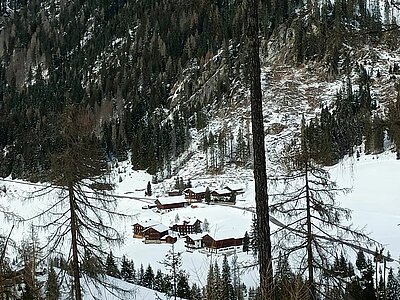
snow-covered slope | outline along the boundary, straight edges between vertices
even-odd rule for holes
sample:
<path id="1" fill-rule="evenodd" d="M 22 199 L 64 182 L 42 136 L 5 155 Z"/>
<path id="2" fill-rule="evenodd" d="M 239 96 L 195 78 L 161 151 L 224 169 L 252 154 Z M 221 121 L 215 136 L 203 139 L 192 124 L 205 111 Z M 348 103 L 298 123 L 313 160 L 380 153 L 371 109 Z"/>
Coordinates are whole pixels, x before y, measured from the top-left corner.
<path id="1" fill-rule="evenodd" d="M 118 249 L 112 249 L 114 254 L 127 257 L 134 260 L 137 269 L 142 263 L 145 267 L 149 264 L 155 269 L 164 269 L 162 262 L 167 252 L 171 250 L 171 245 L 165 244 L 144 244 L 142 240 L 132 238 L 132 224 L 139 220 L 150 218 L 158 221 L 168 226 L 177 218 L 182 219 L 190 217 L 204 221 L 206 218 L 210 225 L 210 232 L 214 234 L 225 233 L 232 235 L 243 235 L 245 231 L 250 231 L 252 217 L 252 213 L 239 208 L 254 207 L 254 183 L 249 172 L 244 176 L 239 172 L 233 172 L 229 174 L 192 179 L 193 185 L 211 185 L 215 187 L 220 187 L 229 183 L 240 183 L 245 189 L 245 193 L 238 196 L 236 207 L 200 204 L 195 208 L 189 207 L 178 209 L 165 213 L 161 213 L 142 207 L 152 202 L 152 198 L 144 196 L 144 191 L 151 176 L 144 172 L 132 170 L 129 164 L 125 162 L 119 164 L 120 173 L 116 172 L 114 176 L 121 177 L 115 193 L 118 201 L 118 210 L 131 214 L 132 218 L 116 222 L 114 226 L 124 234 L 125 240 L 123 246 Z M 400 161 L 395 159 L 395 155 L 388 153 L 375 156 L 361 156 L 358 160 L 354 158 L 348 158 L 330 169 L 333 179 L 337 181 L 341 187 L 352 188 L 351 192 L 338 198 L 344 206 L 353 210 L 353 224 L 358 227 L 365 227 L 372 237 L 382 243 L 395 259 L 399 256 L 400 242 L 398 238 L 400 218 L 400 209 L 399 203 L 400 187 L 395 181 L 400 177 Z M 26 218 L 38 212 L 46 206 L 46 199 L 33 199 L 28 202 L 24 199 L 30 192 L 40 187 L 16 181 L 1 181 L 0 204 L 9 210 L 21 215 Z M 209 265 L 216 260 L 221 261 L 223 256 L 205 254 L 199 251 L 185 252 L 184 238 L 179 238 L 174 247 L 176 252 L 182 252 L 183 268 L 189 273 L 191 282 L 205 284 Z M 257 269 L 244 267 L 253 261 L 252 255 L 238 251 L 237 255 L 242 271 L 242 281 L 249 286 L 257 285 Z M 154 196 L 164 194 L 173 184 L 173 178 L 153 186 Z M 19 227 L 13 231 L 12 238 L 17 241 L 22 240 L 26 228 L 29 224 L 21 223 Z M 1 233 L 5 234 L 9 232 L 11 225 L 3 219 Z M 233 259 L 233 253 L 228 253 L 229 260 Z M 44 243 L 45 231 L 42 236 Z"/>

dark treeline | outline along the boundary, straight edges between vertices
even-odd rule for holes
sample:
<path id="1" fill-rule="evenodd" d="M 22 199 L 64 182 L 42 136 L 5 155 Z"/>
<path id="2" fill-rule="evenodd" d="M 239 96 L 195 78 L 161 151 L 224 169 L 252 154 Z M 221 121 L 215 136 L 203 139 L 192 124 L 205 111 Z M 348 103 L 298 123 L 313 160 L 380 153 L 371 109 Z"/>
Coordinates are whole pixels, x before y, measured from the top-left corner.
<path id="1" fill-rule="evenodd" d="M 48 159 L 52 152 L 59 147 L 57 130 L 54 125 L 64 107 L 70 103 L 78 103 L 98 124 L 94 135 L 102 145 L 107 159 L 122 158 L 131 150 L 134 168 L 147 168 L 151 173 L 168 168 L 169 162 L 180 155 L 190 145 L 190 128 L 201 129 L 205 127 L 214 109 L 231 105 L 230 98 L 239 94 L 233 83 L 247 84 L 247 76 L 242 67 L 246 62 L 243 39 L 246 22 L 246 3 L 238 0 L 144 1 L 117 0 L 91 1 L 29 1 L 0 1 L 1 22 L 0 45 L 0 176 L 30 177 L 49 169 Z M 378 1 L 346 1 L 322 1 L 321 7 L 313 7 L 310 1 L 287 0 L 283 1 L 263 1 L 260 6 L 260 26 L 264 40 L 272 39 L 281 32 L 283 27 L 292 32 L 293 47 L 288 52 L 286 63 L 301 64 L 309 60 L 318 61 L 325 65 L 326 79 L 333 79 L 338 75 L 348 71 L 352 58 L 343 63 L 346 51 L 342 44 L 385 43 L 390 47 L 396 47 L 400 38 L 396 30 L 382 31 L 393 22 L 392 8 L 387 0 L 381 10 Z M 369 114 L 357 112 L 364 127 L 381 128 L 380 121 L 372 117 L 375 104 L 368 103 L 369 85 L 365 82 L 359 95 L 339 95 L 342 99 L 357 98 L 359 111 L 368 110 Z M 214 156 L 210 164 L 219 169 L 226 161 L 232 161 L 232 152 L 224 148 L 226 153 L 219 158 Z M 336 145 L 327 161 L 336 161 L 350 147 Z M 248 156 L 244 146 L 240 144 L 239 163 Z M 398 128 L 398 121 L 390 123 L 387 127 Z M 321 124 L 329 117 L 325 110 Z M 357 134 L 368 135 L 367 129 Z M 369 117 L 373 125 L 366 124 Z"/>

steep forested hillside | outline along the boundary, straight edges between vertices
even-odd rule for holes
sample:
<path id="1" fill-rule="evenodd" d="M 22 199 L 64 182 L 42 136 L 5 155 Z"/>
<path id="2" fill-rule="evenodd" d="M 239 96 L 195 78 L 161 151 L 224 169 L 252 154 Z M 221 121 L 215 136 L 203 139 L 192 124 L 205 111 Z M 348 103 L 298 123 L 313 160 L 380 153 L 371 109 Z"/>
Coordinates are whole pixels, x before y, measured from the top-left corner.
<path id="1" fill-rule="evenodd" d="M 170 163 L 190 146 L 192 129 L 203 130 L 203 148 L 213 159 L 211 165 L 218 169 L 226 162 L 242 163 L 249 160 L 251 139 L 245 126 L 239 130 L 221 126 L 218 132 L 207 131 L 207 125 L 216 116 L 246 106 L 247 88 L 247 75 L 243 72 L 246 61 L 243 33 L 246 26 L 246 1 L 234 0 L 214 0 L 166 1 L 160 0 L 132 1 L 128 0 L 78 1 L 0 0 L 0 41 L 1 71 L 0 79 L 0 176 L 35 177 L 49 168 L 49 156 L 62 146 L 59 136 L 62 125 L 57 121 L 67 105 L 75 104 L 97 125 L 93 135 L 102 143 L 104 151 L 109 159 L 125 157 L 127 152 L 131 150 L 133 167 L 146 168 L 153 173 L 162 169 L 172 174 Z M 323 106 L 321 118 L 313 121 L 306 131 L 312 136 L 324 136 L 324 145 L 314 152 L 323 163 L 331 164 L 366 139 L 371 151 L 380 150 L 385 132 L 399 144 L 399 107 L 394 105 L 396 94 L 396 76 L 400 71 L 397 63 L 389 61 L 387 70 L 369 69 L 362 65 L 364 47 L 380 47 L 388 53 L 397 53 L 400 37 L 397 22 L 398 8 L 395 2 L 355 0 L 327 1 L 276 0 L 261 2 L 262 60 L 273 69 L 283 65 L 289 67 L 289 73 L 299 69 L 313 68 L 319 72 L 317 76 L 321 82 L 347 79 L 343 89 L 330 99 L 334 106 Z M 379 94 L 370 94 L 374 79 L 383 74 L 393 79 L 384 83 L 387 87 L 387 97 L 382 101 Z M 385 102 L 391 111 L 375 114 L 379 102 Z M 315 109 L 328 104 L 315 103 Z M 227 133 L 235 131 L 235 137 Z"/>

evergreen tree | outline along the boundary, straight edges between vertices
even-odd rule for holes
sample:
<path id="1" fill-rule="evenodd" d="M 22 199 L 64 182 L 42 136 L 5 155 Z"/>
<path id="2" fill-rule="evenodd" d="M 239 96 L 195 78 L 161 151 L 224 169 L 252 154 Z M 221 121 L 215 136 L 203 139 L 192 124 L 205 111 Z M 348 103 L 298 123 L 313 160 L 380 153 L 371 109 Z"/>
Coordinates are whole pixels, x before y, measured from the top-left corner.
<path id="1" fill-rule="evenodd" d="M 196 300 L 201 300 L 202 298 L 202 292 L 200 288 L 200 287 L 196 286 L 198 285 L 194 283 L 191 288 L 190 295 L 191 296 L 187 299 Z"/>
<path id="2" fill-rule="evenodd" d="M 147 185 L 146 192 L 146 196 L 152 196 L 152 190 L 150 180 Z"/>
<path id="3" fill-rule="evenodd" d="M 113 277 L 118 278 L 120 278 L 120 273 L 119 271 L 112 252 L 111 250 L 106 259 L 106 274 Z"/>
<path id="4" fill-rule="evenodd" d="M 143 264 L 141 264 L 139 270 L 137 272 L 136 283 L 139 285 L 144 285 L 143 281 L 144 277 L 144 269 Z"/>
<path id="5" fill-rule="evenodd" d="M 229 300 L 233 298 L 234 296 L 234 291 L 231 278 L 231 270 L 229 265 L 228 260 L 226 255 L 224 255 L 223 264 L 222 262 L 221 279 L 221 294 L 219 299 L 224 300 Z"/>
<path id="6" fill-rule="evenodd" d="M 290 298 L 291 286 L 294 281 L 294 275 L 291 270 L 288 260 L 288 256 L 279 253 L 278 261 L 276 266 L 275 273 L 274 281 L 275 295 L 275 299 L 286 299 Z"/>
<path id="7" fill-rule="evenodd" d="M 151 264 L 149 264 L 144 273 L 142 281 L 142 285 L 145 287 L 152 289 L 154 284 L 154 277 L 155 279 L 154 273 L 150 265 Z"/>
<path id="8" fill-rule="evenodd" d="M 393 272 L 393 268 L 390 268 L 389 271 L 387 279 L 387 300 L 400 300 L 400 283 L 394 275 Z"/>
<path id="9" fill-rule="evenodd" d="M 57 278 L 57 275 L 52 265 L 51 264 L 48 273 L 48 275 L 46 283 L 46 300 L 58 300 L 60 296 L 60 292 L 59 285 Z"/>
<path id="10" fill-rule="evenodd" d="M 206 217 L 203 222 L 202 227 L 203 232 L 209 232 L 210 228 L 210 225 Z"/>
<path id="11" fill-rule="evenodd" d="M 125 254 L 122 258 L 120 275 L 122 279 L 126 281 L 131 283 L 135 283 L 136 281 L 135 270 L 133 261 L 129 261 L 126 257 Z"/>
<path id="12" fill-rule="evenodd" d="M 211 200 L 211 193 L 209 187 L 207 187 L 205 193 L 205 202 L 208 204 L 210 204 Z"/>
<path id="13" fill-rule="evenodd" d="M 248 253 L 250 245 L 250 238 L 248 233 L 246 230 L 243 240 L 243 252 L 244 252 Z"/>
<path id="14" fill-rule="evenodd" d="M 184 271 L 180 271 L 177 276 L 177 281 L 176 296 L 185 299 L 191 299 L 191 290 L 188 281 L 188 276 Z"/>

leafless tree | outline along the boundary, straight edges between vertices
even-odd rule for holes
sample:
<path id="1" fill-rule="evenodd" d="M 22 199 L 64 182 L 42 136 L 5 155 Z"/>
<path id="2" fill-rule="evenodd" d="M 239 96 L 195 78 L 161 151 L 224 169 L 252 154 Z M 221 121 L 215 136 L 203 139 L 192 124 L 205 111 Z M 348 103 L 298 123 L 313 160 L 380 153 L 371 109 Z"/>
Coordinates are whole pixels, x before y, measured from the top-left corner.
<path id="1" fill-rule="evenodd" d="M 250 84 L 251 112 L 253 142 L 254 164 L 255 191 L 256 213 L 256 227 L 257 237 L 259 270 L 261 299 L 271 299 L 272 296 L 273 276 L 270 231 L 269 218 L 269 209 L 267 189 L 266 161 L 265 150 L 264 122 L 262 111 L 261 69 L 260 65 L 259 48 L 260 46 L 259 35 L 258 0 L 247 0 L 247 38 L 246 45 L 248 53 L 248 60 L 247 67 Z"/>
<path id="2" fill-rule="evenodd" d="M 316 276 L 326 276 L 332 261 L 340 250 L 348 247 L 358 249 L 363 245 L 368 246 L 377 243 L 360 230 L 352 228 L 348 221 L 352 218 L 350 211 L 337 205 L 336 195 L 347 191 L 338 187 L 335 182 L 330 180 L 329 172 L 316 164 L 311 157 L 305 139 L 300 144 L 292 144 L 287 154 L 284 168 L 287 173 L 275 182 L 277 192 L 273 196 L 272 213 L 286 220 L 287 225 L 280 228 L 274 233 L 278 236 L 276 240 L 281 241 L 276 246 L 286 254 L 296 258 L 300 272 L 306 272 L 308 279 L 308 299 L 318 299 L 317 294 L 323 292 L 323 288 L 318 288 L 317 282 L 322 282 L 322 279 L 317 281 Z"/>
<path id="3" fill-rule="evenodd" d="M 52 254 L 69 249 L 68 263 L 71 267 L 73 282 L 73 291 L 74 299 L 78 300 L 82 299 L 82 295 L 80 278 L 93 280 L 97 283 L 106 284 L 102 275 L 94 276 L 93 272 L 88 272 L 91 276 L 80 276 L 87 271 L 83 267 L 89 255 L 91 261 L 95 260 L 102 264 L 108 252 L 107 245 L 112 246 L 121 243 L 123 239 L 120 233 L 112 225 L 113 218 L 123 217 L 125 215 L 115 212 L 116 200 L 108 193 L 113 190 L 113 186 L 106 177 L 108 167 L 98 142 L 93 134 L 95 125 L 90 113 L 77 105 L 67 105 L 58 125 L 60 129 L 59 149 L 54 149 L 54 153 L 51 163 L 51 170 L 48 175 L 48 179 L 51 185 L 35 192 L 32 197 L 59 194 L 48 207 L 32 219 L 41 218 L 39 227 L 51 233 L 48 238 L 47 253 Z M 102 272 L 101 268 L 95 271 Z"/>

